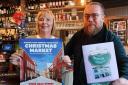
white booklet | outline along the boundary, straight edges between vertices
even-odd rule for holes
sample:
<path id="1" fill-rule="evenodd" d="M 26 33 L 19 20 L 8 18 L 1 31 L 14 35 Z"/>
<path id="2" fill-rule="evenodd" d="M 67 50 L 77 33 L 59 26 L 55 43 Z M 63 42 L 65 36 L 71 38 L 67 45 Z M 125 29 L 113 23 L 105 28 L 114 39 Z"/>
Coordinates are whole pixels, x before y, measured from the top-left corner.
<path id="1" fill-rule="evenodd" d="M 118 79 L 119 77 L 117 65 L 116 59 L 115 50 L 113 42 L 105 42 L 107 43 L 102 43 L 94 44 L 86 45 L 82 46 L 83 53 L 84 59 L 85 68 L 87 80 L 88 83 L 94 83 L 103 82 L 112 81 Z"/>

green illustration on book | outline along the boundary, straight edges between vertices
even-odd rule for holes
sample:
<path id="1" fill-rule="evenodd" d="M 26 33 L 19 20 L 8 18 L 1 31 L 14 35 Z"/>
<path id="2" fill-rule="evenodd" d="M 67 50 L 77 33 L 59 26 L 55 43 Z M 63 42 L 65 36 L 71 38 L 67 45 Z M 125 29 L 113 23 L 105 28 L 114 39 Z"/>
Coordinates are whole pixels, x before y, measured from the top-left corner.
<path id="1" fill-rule="evenodd" d="M 111 57 L 110 53 L 106 52 L 108 53 L 99 53 L 92 55 L 93 54 L 89 55 L 89 62 L 93 65 L 104 65 L 108 63 L 110 61 Z"/>
<path id="2" fill-rule="evenodd" d="M 100 49 L 102 48 L 98 49 L 94 51 L 90 51 L 90 54 L 88 58 L 89 61 L 93 67 L 92 70 L 93 68 L 94 78 L 97 79 L 104 78 L 110 76 L 111 76 L 111 71 L 109 67 L 107 65 L 110 61 L 111 57 L 110 53 L 105 49 Z M 107 85 L 107 83 L 105 82 L 103 83 L 99 84 L 101 83 L 96 83 L 93 85 Z"/>

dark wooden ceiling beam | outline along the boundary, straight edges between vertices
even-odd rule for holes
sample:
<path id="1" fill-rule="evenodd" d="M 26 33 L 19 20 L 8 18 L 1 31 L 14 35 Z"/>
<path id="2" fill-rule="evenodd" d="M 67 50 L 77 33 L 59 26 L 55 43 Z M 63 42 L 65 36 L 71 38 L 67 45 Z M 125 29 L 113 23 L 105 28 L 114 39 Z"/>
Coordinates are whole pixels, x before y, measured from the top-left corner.
<path id="1" fill-rule="evenodd" d="M 105 8 L 112 8 L 117 7 L 124 6 L 128 5 L 128 0 L 93 0 L 91 1 L 96 1 L 102 3 L 103 4 Z"/>

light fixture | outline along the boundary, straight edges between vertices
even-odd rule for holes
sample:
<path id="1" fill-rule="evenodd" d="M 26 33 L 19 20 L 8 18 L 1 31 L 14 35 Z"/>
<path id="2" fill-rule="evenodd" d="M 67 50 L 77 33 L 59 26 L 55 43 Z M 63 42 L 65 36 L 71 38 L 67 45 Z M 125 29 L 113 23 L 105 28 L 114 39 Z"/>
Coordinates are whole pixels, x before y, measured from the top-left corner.
<path id="1" fill-rule="evenodd" d="M 76 4 L 72 1 L 68 1 L 68 2 L 70 6 L 74 6 Z"/>
<path id="2" fill-rule="evenodd" d="M 85 5 L 85 0 L 82 0 L 80 1 L 81 5 Z"/>
<path id="3" fill-rule="evenodd" d="M 84 4 L 85 6 L 87 2 L 88 3 L 92 1 L 93 0 L 80 0 L 80 2 L 83 7 Z"/>

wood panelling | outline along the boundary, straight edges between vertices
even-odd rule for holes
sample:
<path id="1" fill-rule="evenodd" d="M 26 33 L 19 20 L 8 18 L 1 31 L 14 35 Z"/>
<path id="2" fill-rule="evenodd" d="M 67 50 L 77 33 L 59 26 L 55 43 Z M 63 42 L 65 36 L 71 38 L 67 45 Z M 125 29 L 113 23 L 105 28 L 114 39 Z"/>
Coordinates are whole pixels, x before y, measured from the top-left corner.
<path id="1" fill-rule="evenodd" d="M 128 6 L 124 6 L 122 7 L 110 8 L 109 8 L 105 10 L 106 16 L 115 16 L 120 17 L 118 16 L 122 17 L 121 16 L 123 17 L 128 16 Z"/>

